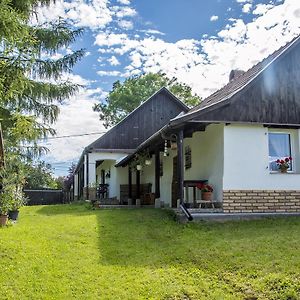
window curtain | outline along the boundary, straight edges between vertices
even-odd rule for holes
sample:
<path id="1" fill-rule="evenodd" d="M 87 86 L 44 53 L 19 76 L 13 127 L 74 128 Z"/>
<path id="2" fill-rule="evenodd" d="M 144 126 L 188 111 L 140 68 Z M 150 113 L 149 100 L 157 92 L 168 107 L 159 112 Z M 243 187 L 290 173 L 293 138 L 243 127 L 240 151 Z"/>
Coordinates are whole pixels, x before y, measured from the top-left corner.
<path id="1" fill-rule="evenodd" d="M 283 159 L 283 158 L 291 156 L 290 138 L 290 134 L 280 133 L 269 133 L 269 156 L 270 170 L 278 170 L 278 165 L 277 167 L 276 160 L 279 159 Z"/>

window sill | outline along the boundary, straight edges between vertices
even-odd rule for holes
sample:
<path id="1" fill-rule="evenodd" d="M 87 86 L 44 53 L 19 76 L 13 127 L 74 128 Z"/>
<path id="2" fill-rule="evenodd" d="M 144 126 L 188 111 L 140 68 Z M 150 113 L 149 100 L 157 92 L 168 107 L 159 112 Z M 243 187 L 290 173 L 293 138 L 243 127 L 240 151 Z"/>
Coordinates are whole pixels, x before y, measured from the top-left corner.
<path id="1" fill-rule="evenodd" d="M 270 171 L 269 174 L 273 174 L 286 175 L 300 175 L 300 173 L 298 172 L 293 171 L 289 171 L 286 173 L 284 173 L 276 171 Z"/>

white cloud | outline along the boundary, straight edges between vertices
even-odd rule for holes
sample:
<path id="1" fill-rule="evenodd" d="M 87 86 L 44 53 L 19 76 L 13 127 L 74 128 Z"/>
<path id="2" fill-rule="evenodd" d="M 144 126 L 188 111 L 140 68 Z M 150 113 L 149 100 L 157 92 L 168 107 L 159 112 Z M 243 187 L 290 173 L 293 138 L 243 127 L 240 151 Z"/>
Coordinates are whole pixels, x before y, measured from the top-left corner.
<path id="1" fill-rule="evenodd" d="M 138 30 L 141 32 L 151 35 L 164 35 L 166 34 L 158 30 L 153 29 L 149 29 L 147 30 Z"/>
<path id="2" fill-rule="evenodd" d="M 212 15 L 214 16 L 211 16 L 210 21 L 216 21 L 220 18 L 216 15 Z"/>
<path id="3" fill-rule="evenodd" d="M 253 14 L 257 15 L 261 15 L 265 14 L 268 10 L 274 7 L 274 5 L 270 4 L 258 4 L 253 12 Z"/>
<path id="4" fill-rule="evenodd" d="M 133 29 L 133 22 L 131 21 L 125 20 L 122 20 L 118 21 L 118 23 L 119 27 L 125 30 L 129 30 Z"/>
<path id="5" fill-rule="evenodd" d="M 99 120 L 98 114 L 92 111 L 93 104 L 101 99 L 105 98 L 106 93 L 99 89 L 81 89 L 78 94 L 70 98 L 67 102 L 60 106 L 60 114 L 56 123 L 54 126 L 57 132 L 57 136 L 73 135 L 105 131 L 105 130 L 102 124 Z M 91 135 L 87 136 L 57 139 L 49 139 L 44 145 L 50 149 L 50 153 L 46 157 L 47 161 L 54 162 L 61 162 L 76 161 L 83 150 L 86 146 L 97 138 L 97 135 Z"/>
<path id="6" fill-rule="evenodd" d="M 105 76 L 118 77 L 118 76 L 120 77 L 124 77 L 124 73 L 123 75 L 120 71 L 99 71 L 96 73 L 100 76 Z"/>
<path id="7" fill-rule="evenodd" d="M 252 0 L 236 0 L 237 3 L 246 3 L 247 2 L 251 3 L 254 1 Z"/>
<path id="8" fill-rule="evenodd" d="M 145 72 L 164 72 L 170 77 L 175 76 L 182 82 L 188 84 L 203 97 L 208 95 L 228 82 L 228 76 L 231 69 L 237 68 L 246 70 L 259 61 L 292 39 L 295 35 L 300 33 L 299 5 L 297 0 L 286 0 L 285 2 L 269 9 L 261 16 L 248 23 L 240 19 L 230 19 L 231 23 L 218 33 L 217 37 L 208 37 L 204 36 L 202 40 L 181 40 L 174 43 L 168 42 L 154 36 L 147 37 L 136 37 L 124 34 L 112 34 L 103 32 L 96 37 L 96 43 L 103 50 L 118 55 L 126 55 L 129 62 L 125 68 L 125 73 L 120 71 L 100 71 L 100 75 L 118 75 L 128 76 Z M 243 1 L 248 3 L 252 1 Z"/>
<path id="9" fill-rule="evenodd" d="M 121 4 L 126 5 L 130 5 L 130 0 L 116 0 Z"/>
<path id="10" fill-rule="evenodd" d="M 117 17 L 120 18 L 129 17 L 133 17 L 137 15 L 137 13 L 135 9 L 128 7 L 118 7 L 116 14 Z"/>
<path id="11" fill-rule="evenodd" d="M 115 66 L 120 65 L 120 63 L 118 59 L 114 56 L 112 56 L 112 57 L 108 59 L 108 62 L 111 64 L 109 65 Z"/>
<path id="12" fill-rule="evenodd" d="M 128 6 L 112 6 L 109 0 L 75 0 L 71 1 L 63 0 L 57 0 L 56 2 L 51 4 L 50 7 L 40 6 L 37 10 L 37 17 L 33 17 L 32 22 L 34 24 L 39 24 L 48 21 L 52 21 L 56 20 L 60 17 L 69 21 L 75 26 L 82 27 L 87 27 L 93 30 L 103 29 L 107 26 L 116 21 L 123 28 L 130 29 L 134 26 L 130 20 L 123 20 L 124 17 L 130 18 L 134 17 L 138 14 L 135 9 Z M 131 1 L 124 0 L 120 0 L 119 3 L 129 5 Z"/>
<path id="13" fill-rule="evenodd" d="M 245 13 L 249 13 L 251 11 L 252 5 L 251 3 L 247 3 L 243 6 L 242 11 Z"/>

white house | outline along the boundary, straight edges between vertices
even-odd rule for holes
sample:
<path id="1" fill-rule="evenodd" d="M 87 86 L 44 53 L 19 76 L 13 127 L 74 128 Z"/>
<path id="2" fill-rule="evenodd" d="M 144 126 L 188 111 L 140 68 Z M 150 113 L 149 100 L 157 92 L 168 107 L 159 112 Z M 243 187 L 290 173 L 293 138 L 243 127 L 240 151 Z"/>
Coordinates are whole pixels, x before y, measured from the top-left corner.
<path id="1" fill-rule="evenodd" d="M 128 198 L 141 198 L 141 185 L 148 185 L 152 187 L 146 194 L 155 193 L 156 205 L 175 207 L 184 202 L 198 205 L 202 203 L 200 190 L 196 187 L 198 183 L 207 182 L 213 186 L 213 203 L 224 212 L 300 212 L 300 61 L 300 38 L 297 37 L 246 72 L 232 70 L 228 84 L 201 102 L 201 104 L 188 111 L 179 108 L 169 121 L 165 120 L 136 144 L 126 148 L 129 154 L 124 151 L 114 152 L 112 159 L 105 157 L 109 152 L 106 147 L 94 144 L 86 150 L 77 169 L 79 174 L 85 160 L 85 166 L 107 166 L 103 174 L 110 168 L 110 188 L 114 191 L 110 196 L 120 198 L 120 186 L 128 185 Z M 98 168 L 91 172 L 83 168 L 84 177 L 90 180 L 85 182 L 79 175 L 78 182 L 84 182 L 85 188 L 92 182 L 100 182 L 94 174 L 100 174 Z M 286 173 L 281 173 L 276 161 L 292 157 Z M 130 122 L 124 128 L 125 139 L 130 136 L 135 125 Z M 140 107 L 133 114 L 137 113 L 146 117 L 149 111 Z M 144 165 L 141 171 L 136 170 L 136 163 Z M 145 155 L 152 160 L 151 165 L 145 163 Z M 89 159 L 83 159 L 86 155 L 90 155 Z M 134 188 L 137 194 L 131 193 Z M 185 112 L 178 115 L 180 110 Z M 174 150 L 174 143 L 178 146 Z M 136 178 L 132 177 L 135 172 Z"/>
<path id="2" fill-rule="evenodd" d="M 184 104 L 165 88 L 162 88 L 148 99 L 132 112 L 128 116 L 91 144 L 85 148 L 77 165 L 74 181 L 74 193 L 75 199 L 83 198 L 92 200 L 96 198 L 96 191 L 99 184 L 103 185 L 107 185 L 107 192 L 104 196 L 107 198 L 114 199 L 120 202 L 121 198 L 121 193 L 120 186 L 126 189 L 124 197 L 128 199 L 128 181 L 140 183 L 140 172 L 131 171 L 127 166 L 123 168 L 116 168 L 115 165 L 120 159 L 126 157 L 129 153 L 133 153 L 137 147 L 165 125 L 173 118 L 182 112 L 188 112 L 188 107 Z"/>
<path id="3" fill-rule="evenodd" d="M 163 167 L 163 175 L 159 178 L 161 200 L 168 206 L 177 206 L 177 198 L 182 202 L 191 201 L 194 192 L 196 199 L 201 199 L 198 190 L 184 188 L 194 181 L 207 180 L 214 188 L 214 200 L 219 202 L 224 212 L 300 212 L 300 206 L 300 98 L 300 39 L 298 37 L 246 72 L 232 72 L 230 76 L 230 82 L 224 87 L 202 101 L 200 105 L 192 109 L 185 114 L 172 119 L 168 125 L 163 128 L 134 152 L 118 163 L 117 167 L 129 164 L 132 159 L 141 152 L 146 150 L 150 153 L 154 152 L 153 144 L 167 144 L 168 156 L 161 156 Z M 284 159 L 292 157 L 287 173 L 282 173 L 278 168 L 276 161 Z M 145 165 L 143 176 L 145 182 L 154 182 L 154 171 L 149 169 Z M 177 144 L 177 150 L 170 150 L 169 145 L 175 137 Z"/>

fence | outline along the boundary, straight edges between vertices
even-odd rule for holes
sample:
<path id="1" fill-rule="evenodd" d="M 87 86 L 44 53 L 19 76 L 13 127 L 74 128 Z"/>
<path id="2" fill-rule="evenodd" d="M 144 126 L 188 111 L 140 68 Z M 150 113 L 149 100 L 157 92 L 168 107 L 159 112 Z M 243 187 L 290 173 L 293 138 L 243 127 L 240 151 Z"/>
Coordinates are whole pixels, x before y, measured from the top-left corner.
<path id="1" fill-rule="evenodd" d="M 45 189 L 33 190 L 25 189 L 24 191 L 25 195 L 29 198 L 28 204 L 26 205 L 45 205 L 58 204 L 62 204 L 68 202 L 69 199 L 65 199 L 64 193 L 63 190 Z"/>

